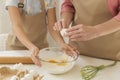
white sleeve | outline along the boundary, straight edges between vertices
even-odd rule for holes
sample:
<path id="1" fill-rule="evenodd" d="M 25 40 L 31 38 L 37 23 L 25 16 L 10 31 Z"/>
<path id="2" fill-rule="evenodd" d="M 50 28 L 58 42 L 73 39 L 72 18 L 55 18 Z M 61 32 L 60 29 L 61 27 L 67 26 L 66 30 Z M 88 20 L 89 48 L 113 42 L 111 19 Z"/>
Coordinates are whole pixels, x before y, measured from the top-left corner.
<path id="1" fill-rule="evenodd" d="M 8 10 L 8 7 L 11 6 L 18 7 L 19 0 L 6 0 L 5 7 L 6 10 Z"/>

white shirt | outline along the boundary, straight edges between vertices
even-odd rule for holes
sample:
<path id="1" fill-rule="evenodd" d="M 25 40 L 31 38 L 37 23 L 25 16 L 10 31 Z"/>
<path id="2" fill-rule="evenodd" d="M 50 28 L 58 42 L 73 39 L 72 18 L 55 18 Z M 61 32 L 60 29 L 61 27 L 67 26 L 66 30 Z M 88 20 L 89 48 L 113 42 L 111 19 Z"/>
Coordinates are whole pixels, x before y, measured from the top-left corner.
<path id="1" fill-rule="evenodd" d="M 24 0 L 24 6 L 23 10 L 29 15 L 33 15 L 41 12 L 41 7 L 40 0 Z M 5 7 L 7 11 L 8 7 L 9 6 L 13 6 L 18 8 L 18 4 L 20 0 L 6 0 L 6 2 Z M 56 5 L 55 6 L 56 0 L 43 0 L 45 1 L 45 5 L 46 11 L 49 9 L 54 8 Z"/>

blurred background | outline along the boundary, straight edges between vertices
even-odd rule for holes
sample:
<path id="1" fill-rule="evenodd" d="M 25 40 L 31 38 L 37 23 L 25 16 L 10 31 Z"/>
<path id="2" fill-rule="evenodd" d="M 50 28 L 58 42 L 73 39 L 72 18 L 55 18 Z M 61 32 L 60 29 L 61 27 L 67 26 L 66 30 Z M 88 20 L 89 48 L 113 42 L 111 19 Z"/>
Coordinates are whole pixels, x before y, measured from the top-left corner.
<path id="1" fill-rule="evenodd" d="M 7 11 L 6 12 L 4 5 L 5 5 L 5 1 L 7 0 L 0 0 L 0 50 L 5 50 L 5 43 L 7 36 L 7 35 L 11 28 L 11 25 L 9 17 Z M 48 41 L 50 46 L 57 46 L 55 42 L 51 37 L 49 33 L 48 34 Z M 61 2 L 63 0 L 56 0 L 58 1 L 57 6 L 56 12 L 57 11 L 56 13 L 58 19 L 59 17 L 60 8 Z"/>

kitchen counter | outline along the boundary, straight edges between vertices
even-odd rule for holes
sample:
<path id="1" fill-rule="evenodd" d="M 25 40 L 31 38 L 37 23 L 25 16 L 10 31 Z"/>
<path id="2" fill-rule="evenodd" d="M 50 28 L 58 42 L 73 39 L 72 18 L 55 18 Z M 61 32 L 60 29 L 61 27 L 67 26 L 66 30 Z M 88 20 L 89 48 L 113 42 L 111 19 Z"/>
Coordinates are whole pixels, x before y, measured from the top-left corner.
<path id="1" fill-rule="evenodd" d="M 39 74 L 40 72 L 43 76 L 44 74 L 44 80 L 82 80 L 80 74 L 80 70 L 83 66 L 87 65 L 91 65 L 98 66 L 102 64 L 106 65 L 109 64 L 113 63 L 113 61 L 106 60 L 93 58 L 89 57 L 83 56 L 80 55 L 77 61 L 76 60 L 76 64 L 72 70 L 64 74 L 60 75 L 53 75 L 49 74 L 46 72 L 41 68 L 40 68 L 33 64 L 24 64 L 24 68 L 29 69 L 33 69 L 37 70 L 38 68 Z M 96 77 L 93 79 L 91 80 L 120 80 L 120 75 L 119 77 L 120 73 L 120 62 L 118 62 L 116 66 L 105 69 L 97 73 Z M 8 56 L 8 54 L 10 58 L 10 56 L 15 57 L 21 56 L 24 57 L 26 56 L 29 57 L 29 55 L 30 54 L 26 53 L 26 51 L 1 51 L 0 53 L 0 57 Z M 5 66 L 12 66 L 15 64 L 9 64 L 5 63 L 7 64 L 0 64 L 0 67 Z M 16 55 L 12 56 L 14 55 L 12 54 L 18 54 Z"/>

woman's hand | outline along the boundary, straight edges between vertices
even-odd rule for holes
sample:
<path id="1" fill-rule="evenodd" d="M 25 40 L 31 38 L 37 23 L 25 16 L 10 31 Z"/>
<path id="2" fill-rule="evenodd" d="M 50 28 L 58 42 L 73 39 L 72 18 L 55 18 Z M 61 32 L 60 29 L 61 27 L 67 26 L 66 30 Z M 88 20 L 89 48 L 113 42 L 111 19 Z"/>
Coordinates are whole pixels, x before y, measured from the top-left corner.
<path id="1" fill-rule="evenodd" d="M 55 31 L 60 31 L 64 28 L 68 28 L 67 27 L 65 24 L 64 19 L 61 19 L 57 22 L 56 22 L 53 28 Z"/>
<path id="2" fill-rule="evenodd" d="M 98 33 L 99 33 L 96 27 L 86 26 L 82 24 L 79 25 L 75 26 L 74 26 L 68 29 L 67 28 L 67 32 L 66 36 L 69 36 L 70 40 L 73 41 L 87 41 L 93 39 L 100 36 L 99 35 Z"/>
<path id="3" fill-rule="evenodd" d="M 75 53 L 80 54 L 80 52 L 74 47 L 68 44 L 65 43 L 61 45 L 61 49 L 66 53 L 70 55 L 73 55 L 70 53 Z"/>
<path id="4" fill-rule="evenodd" d="M 68 28 L 71 23 L 72 22 L 74 17 L 74 13 L 72 12 L 62 12 L 61 16 L 60 17 L 61 19 L 59 21 L 55 23 L 54 28 L 55 31 L 59 31 L 63 28 Z"/>
<path id="5" fill-rule="evenodd" d="M 33 61 L 37 66 L 41 67 L 41 63 L 38 57 L 39 51 L 40 50 L 36 47 L 32 47 L 30 50 L 31 54 L 31 58 Z"/>

